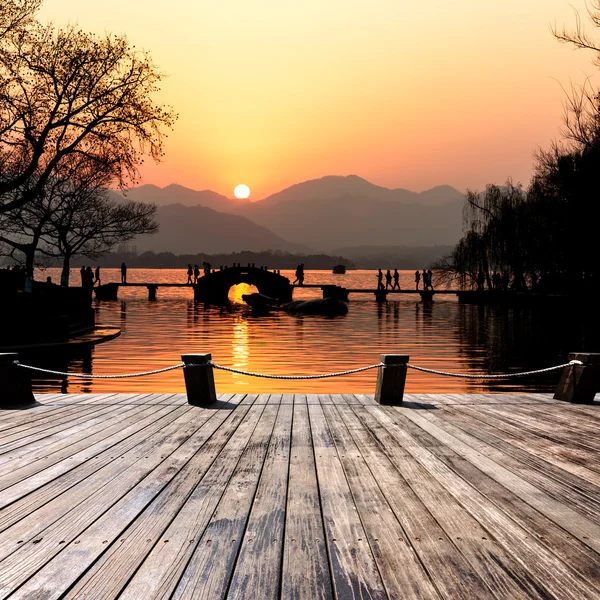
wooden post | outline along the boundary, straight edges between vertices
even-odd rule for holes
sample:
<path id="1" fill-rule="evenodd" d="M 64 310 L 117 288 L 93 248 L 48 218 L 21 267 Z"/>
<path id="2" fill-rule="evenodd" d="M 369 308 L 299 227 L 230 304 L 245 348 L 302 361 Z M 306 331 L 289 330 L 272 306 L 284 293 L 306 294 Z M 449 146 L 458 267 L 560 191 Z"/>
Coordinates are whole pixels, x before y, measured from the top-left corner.
<path id="1" fill-rule="evenodd" d="M 17 353 L 0 353 L 0 408 L 29 404 L 35 401 L 31 387 L 31 381 L 29 373 L 26 369 L 17 366 L 12 363 L 19 358 Z"/>
<path id="2" fill-rule="evenodd" d="M 148 300 L 151 301 L 155 301 L 156 299 L 157 290 L 158 286 L 156 285 L 149 285 L 147 286 L 148 292 Z"/>
<path id="3" fill-rule="evenodd" d="M 376 302 L 380 302 L 378 303 L 385 302 L 387 299 L 387 290 L 383 289 L 378 289 L 374 291 Z"/>
<path id="4" fill-rule="evenodd" d="M 211 354 L 190 354 L 186 355 L 182 355 L 182 359 L 185 364 L 184 371 L 184 377 L 186 388 L 188 403 L 195 406 L 207 406 L 217 401 L 214 379 L 213 368 L 210 364 L 211 358 Z"/>
<path id="5" fill-rule="evenodd" d="M 600 353 L 569 353 L 568 360 L 578 360 L 584 364 L 568 366 L 564 368 L 554 396 L 554 399 L 575 403 L 593 403 L 596 392 L 600 391 Z"/>
<path id="6" fill-rule="evenodd" d="M 385 366 L 379 367 L 376 385 L 375 400 L 378 404 L 391 405 L 398 405 L 402 404 L 409 355 L 391 355 L 381 354 L 380 359 Z"/>

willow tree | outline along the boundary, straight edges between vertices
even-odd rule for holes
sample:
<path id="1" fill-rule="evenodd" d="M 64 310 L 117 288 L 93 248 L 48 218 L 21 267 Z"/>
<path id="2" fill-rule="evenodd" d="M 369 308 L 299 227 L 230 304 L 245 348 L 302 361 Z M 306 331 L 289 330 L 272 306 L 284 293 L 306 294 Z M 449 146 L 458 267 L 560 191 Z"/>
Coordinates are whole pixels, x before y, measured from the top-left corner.
<path id="1" fill-rule="evenodd" d="M 0 62 L 0 213 L 18 209 L 33 201 L 70 156 L 82 155 L 92 162 L 96 161 L 100 168 L 109 153 L 115 160 L 112 170 L 114 187 L 123 188 L 139 179 L 139 167 L 146 154 L 158 161 L 162 155 L 164 130 L 171 127 L 176 117 L 171 109 L 155 103 L 152 96 L 158 91 L 162 75 L 147 53 L 136 50 L 124 36 L 98 36 L 84 32 L 72 26 L 62 29 L 28 20 L 26 26 L 10 29 L 1 41 Z M 14 0 L 13 4 L 25 6 L 26 2 Z"/>

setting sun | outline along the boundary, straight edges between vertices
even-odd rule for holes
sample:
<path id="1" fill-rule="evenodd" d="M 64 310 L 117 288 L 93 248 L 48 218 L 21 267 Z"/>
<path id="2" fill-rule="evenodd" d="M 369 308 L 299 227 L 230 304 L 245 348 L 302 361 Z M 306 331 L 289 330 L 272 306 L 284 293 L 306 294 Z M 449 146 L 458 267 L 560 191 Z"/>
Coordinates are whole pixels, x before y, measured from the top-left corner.
<path id="1" fill-rule="evenodd" d="M 234 192 L 235 197 L 239 199 L 244 199 L 249 197 L 250 193 L 250 189 L 247 185 L 243 184 L 240 184 L 235 187 Z"/>

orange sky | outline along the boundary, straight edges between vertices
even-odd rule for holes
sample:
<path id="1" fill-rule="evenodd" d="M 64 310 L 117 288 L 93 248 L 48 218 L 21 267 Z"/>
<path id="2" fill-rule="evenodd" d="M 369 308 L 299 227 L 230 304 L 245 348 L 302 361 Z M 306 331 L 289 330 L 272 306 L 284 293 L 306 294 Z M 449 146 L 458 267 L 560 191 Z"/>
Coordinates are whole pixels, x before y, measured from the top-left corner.
<path id="1" fill-rule="evenodd" d="M 173 182 L 196 189 L 211 189 L 231 197 L 236 184 L 247 183 L 255 200 L 295 183 L 330 174 L 357 174 L 379 185 L 420 191 L 445 182 L 462 190 L 503 182 L 508 176 L 527 184 L 531 173 L 533 151 L 558 135 L 564 95 L 562 88 L 596 73 L 591 54 L 574 50 L 553 40 L 548 25 L 575 22 L 568 0 L 429 0 L 425 2 L 402 2 L 398 0 L 228 0 L 103 0 L 97 3 L 79 0 L 45 0 L 41 16 L 61 24 L 77 22 L 87 31 L 126 33 L 132 43 L 151 52 L 155 61 L 167 75 L 159 100 L 173 106 L 180 116 L 167 141 L 165 160 L 158 166 L 144 167 L 144 182 L 163 186 Z M 570 0 L 584 14 L 583 0 Z"/>

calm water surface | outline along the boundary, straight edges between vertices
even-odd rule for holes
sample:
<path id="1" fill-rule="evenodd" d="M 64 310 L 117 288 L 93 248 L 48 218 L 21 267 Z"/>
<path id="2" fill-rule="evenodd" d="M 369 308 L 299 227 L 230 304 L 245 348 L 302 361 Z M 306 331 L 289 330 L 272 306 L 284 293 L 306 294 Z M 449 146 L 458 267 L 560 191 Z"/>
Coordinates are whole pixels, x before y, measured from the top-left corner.
<path id="1" fill-rule="evenodd" d="M 211 352 L 215 363 L 251 371 L 275 374 L 313 374 L 339 371 L 378 363 L 380 353 L 409 354 L 411 363 L 435 369 L 476 374 L 528 370 L 563 363 L 567 352 L 575 350 L 599 351 L 599 328 L 581 315 L 525 310 L 459 305 L 453 296 L 440 296 L 430 305 L 421 304 L 419 295 L 391 296 L 387 303 L 377 304 L 371 294 L 351 294 L 348 313 L 345 317 L 294 316 L 275 311 L 269 316 L 255 317 L 241 299 L 241 294 L 256 290 L 243 284 L 230 290 L 231 307 L 208 307 L 194 302 L 192 288 L 158 288 L 157 301 L 148 302 L 146 288 L 120 288 L 118 301 L 94 302 L 97 323 L 118 326 L 123 330 L 119 338 L 70 355 L 53 352 L 26 356 L 29 363 L 53 369 L 100 374 L 131 373 L 161 368 L 181 362 L 181 354 Z M 338 378 L 303 381 L 257 379 L 218 370 L 214 373 L 218 392 L 253 393 L 374 393 L 376 370 Z M 406 388 L 411 393 L 474 393 L 486 391 L 552 391 L 558 378 L 556 373 L 492 383 L 436 376 L 411 370 L 408 374 Z M 35 391 L 54 392 L 184 392 L 181 369 L 153 376 L 119 380 L 35 379 Z M 308 271 L 304 283 L 333 283 L 352 288 L 375 288 L 376 271 L 351 271 L 341 276 L 322 271 Z M 185 270 L 129 269 L 129 282 L 186 282 Z M 295 289 L 294 299 L 321 297 L 320 289 Z M 102 282 L 121 281 L 118 269 L 102 269 Z M 402 272 L 401 287 L 414 289 L 414 272 Z M 59 280 L 59 270 L 49 269 L 38 276 L 40 280 L 51 274 L 53 281 Z M 78 284 L 79 273 L 74 268 L 72 284 Z M 292 270 L 281 273 L 294 280 Z"/>

